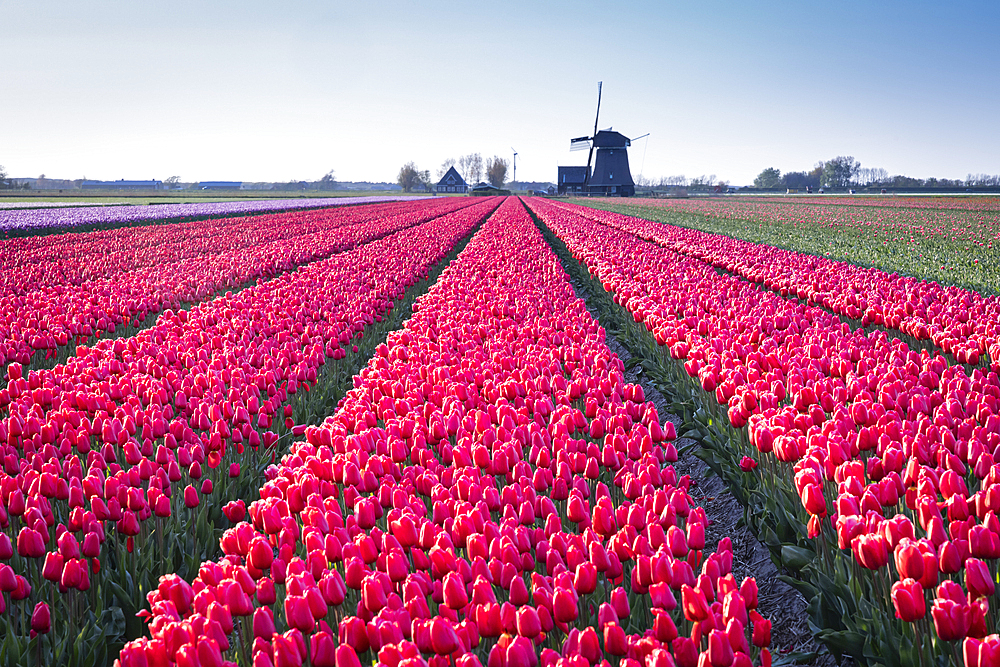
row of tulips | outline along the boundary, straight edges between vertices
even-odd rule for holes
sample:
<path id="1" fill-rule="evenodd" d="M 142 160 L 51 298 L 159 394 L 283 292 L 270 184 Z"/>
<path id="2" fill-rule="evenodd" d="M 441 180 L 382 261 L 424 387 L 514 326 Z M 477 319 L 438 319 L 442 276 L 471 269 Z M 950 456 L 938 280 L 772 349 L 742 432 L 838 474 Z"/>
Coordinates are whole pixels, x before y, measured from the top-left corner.
<path id="1" fill-rule="evenodd" d="M 805 196 L 783 197 L 766 196 L 761 198 L 753 197 L 743 198 L 750 201 L 796 205 L 807 204 L 829 206 L 866 207 L 943 210 L 992 212 L 1000 210 L 1000 198 L 993 196 L 874 196 L 832 196 L 809 197 Z"/>
<path id="2" fill-rule="evenodd" d="M 989 359 L 995 360 L 994 370 L 1000 370 L 1000 301 L 995 297 L 985 297 L 973 291 L 874 269 L 692 229 L 670 226 L 612 212 L 574 208 L 577 212 L 680 253 L 697 258 L 775 291 L 822 306 L 863 326 L 873 324 L 904 333 L 915 341 L 929 341 L 962 363 L 976 365 Z"/>
<path id="3" fill-rule="evenodd" d="M 690 395 L 704 408 L 698 417 L 722 435 L 703 456 L 717 469 L 725 467 L 738 495 L 751 505 L 748 515 L 787 567 L 799 570 L 808 582 L 799 587 L 814 600 L 814 623 L 825 628 L 819 637 L 838 650 L 887 664 L 923 664 L 958 651 L 963 638 L 967 665 L 994 664 L 994 658 L 981 660 L 997 643 L 989 604 L 995 594 L 1000 543 L 1000 465 L 1000 381 L 995 373 L 948 365 L 945 358 L 911 350 L 882 333 L 854 331 L 825 310 L 789 300 L 733 276 L 716 272 L 711 264 L 670 250 L 543 200 L 532 200 L 529 205 L 638 323 L 652 334 L 649 339 L 669 349 L 677 390 L 690 387 Z"/>
<path id="4" fill-rule="evenodd" d="M 0 210 L 0 231 L 5 236 L 25 235 L 125 225 L 147 224 L 155 221 L 254 214 L 259 213 L 414 199 L 409 196 L 372 196 L 368 197 L 353 197 L 284 199 L 142 205 L 49 207 L 31 210 Z"/>
<path id="5" fill-rule="evenodd" d="M 689 213 L 718 219 L 745 222 L 757 220 L 773 221 L 782 227 L 826 228 L 841 233 L 859 234 L 878 244 L 886 240 L 895 240 L 919 249 L 935 241 L 959 241 L 969 245 L 986 247 L 996 238 L 998 229 L 996 209 L 990 208 L 966 210 L 938 210 L 907 207 L 853 206 L 830 205 L 829 201 L 809 203 L 775 201 L 764 198 L 708 198 L 649 200 L 636 205 L 640 207 Z"/>
<path id="6" fill-rule="evenodd" d="M 55 617 L 53 649 L 62 662 L 70 649 L 88 652 L 105 643 L 139 635 L 138 608 L 162 572 L 195 573 L 201 560 L 217 553 L 219 529 L 244 518 L 246 496 L 260 485 L 265 468 L 273 463 L 280 439 L 305 429 L 292 423 L 292 398 L 314 387 L 328 359 L 343 359 L 364 332 L 500 203 L 492 198 L 253 286 L 179 312 L 165 311 L 156 325 L 131 338 L 102 341 L 52 370 L 24 372 L 18 363 L 9 364 L 0 407 L 0 625 L 6 628 L 0 647 L 4 655 L 21 656 L 27 649 L 33 608 Z"/>
<path id="7" fill-rule="evenodd" d="M 839 260 L 885 271 L 967 288 L 985 295 L 996 294 L 1000 283 L 1000 246 L 995 242 L 1000 234 L 1000 215 L 994 211 L 973 212 L 901 208 L 895 209 L 861 206 L 853 207 L 771 203 L 738 198 L 706 199 L 696 200 L 649 200 L 624 203 L 620 200 L 587 200 L 586 204 L 639 217 Z"/>
<path id="8" fill-rule="evenodd" d="M 274 470 L 248 510 L 248 520 L 227 531 L 221 541 L 225 558 L 203 564 L 193 583 L 168 575 L 150 595 L 149 637 L 128 644 L 121 653 L 120 665 L 358 666 L 370 662 L 389 667 L 456 664 L 462 667 L 580 666 L 606 664 L 691 667 L 769 664 L 770 622 L 758 613 L 755 581 L 734 581 L 729 538 L 705 555 L 705 511 L 691 504 L 686 476 L 679 479 L 669 462 L 676 459 L 672 424 L 663 425 L 640 387 L 624 383 L 622 366 L 518 199 L 508 198 L 414 309 L 415 315 L 380 347 L 334 416 L 311 428 Z"/>
<path id="9" fill-rule="evenodd" d="M 248 216 L 212 218 L 150 226 L 105 229 L 71 234 L 57 234 L 11 239 L 0 242 L 0 268 L 3 272 L 0 282 L 0 292 L 20 294 L 55 285 L 78 285 L 88 280 L 133 271 L 139 268 L 194 257 L 217 254 L 249 246 L 320 231 L 327 225 L 336 226 L 360 222 L 364 211 L 375 210 L 383 215 L 408 203 L 387 203 L 367 206 L 343 207 L 335 218 L 330 218 L 328 209 Z"/>
<path id="10" fill-rule="evenodd" d="M 108 273 L 78 282 L 72 280 L 6 292 L 0 298 L 0 365 L 13 361 L 26 365 L 43 350 L 47 359 L 61 351 L 60 361 L 73 351 L 72 345 L 123 327 L 131 334 L 130 325 L 142 326 L 147 316 L 197 302 L 225 289 L 236 289 L 256 280 L 268 278 L 308 262 L 323 258 L 469 205 L 466 200 L 448 200 L 333 209 L 309 213 L 290 213 L 268 217 L 263 226 L 277 231 L 273 240 L 254 241 L 254 234 L 245 234 L 238 226 L 224 225 L 218 234 L 202 239 L 201 248 L 207 251 L 192 255 L 177 251 L 190 241 L 182 232 L 173 249 L 183 256 L 175 261 L 166 261 L 156 245 L 132 248 L 133 268 L 127 268 L 128 258 Z M 69 259 L 38 263 L 17 275 L 31 285 L 33 266 L 40 266 L 46 273 L 59 275 L 61 265 L 78 265 L 81 259 L 70 253 Z M 138 236 L 144 232 L 161 237 L 162 226 L 129 229 Z M 289 235 L 280 231 L 285 227 L 299 232 Z"/>

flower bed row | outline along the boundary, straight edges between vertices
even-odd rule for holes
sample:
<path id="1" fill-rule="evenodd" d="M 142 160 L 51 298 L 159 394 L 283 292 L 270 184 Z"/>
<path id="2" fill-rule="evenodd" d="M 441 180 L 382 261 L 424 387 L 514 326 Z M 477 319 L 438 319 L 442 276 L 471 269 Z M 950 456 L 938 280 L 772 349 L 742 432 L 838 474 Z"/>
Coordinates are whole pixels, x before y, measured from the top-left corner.
<path id="1" fill-rule="evenodd" d="M 760 197 L 745 196 L 740 198 L 747 201 L 771 204 L 864 207 L 944 210 L 992 212 L 1000 210 L 1000 198 L 993 196 L 943 196 L 939 195 L 929 196 L 899 196 L 894 194 L 890 196 L 847 196 L 839 195 L 810 197 L 798 195 L 791 197 L 770 196 Z"/>
<path id="2" fill-rule="evenodd" d="M 124 225 L 181 218 L 234 215 L 347 205 L 408 199 L 413 197 L 396 196 L 374 196 L 370 197 L 356 197 L 309 199 L 249 200 L 244 201 L 122 206 L 96 206 L 27 210 L 0 210 L 0 232 L 11 233 L 35 233 L 51 230 L 70 230 L 83 227 L 111 225 Z"/>
<path id="3" fill-rule="evenodd" d="M 131 338 L 102 341 L 52 370 L 23 374 L 18 363 L 9 365 L 7 387 L 0 394 L 0 439 L 3 469 L 0 473 L 0 623 L 7 629 L 1 648 L 16 656 L 27 650 L 31 608 L 46 609 L 56 618 L 54 649 L 68 650 L 80 632 L 88 651 L 139 633 L 135 616 L 144 595 L 164 572 L 194 573 L 202 559 L 217 554 L 219 529 L 243 518 L 244 497 L 260 485 L 264 468 L 273 462 L 280 437 L 303 430 L 292 423 L 290 399 L 315 384 L 327 359 L 342 359 L 372 323 L 500 203 L 494 198 L 404 230 L 257 285 L 180 312 L 166 311 L 156 325 Z"/>
<path id="4" fill-rule="evenodd" d="M 691 434 L 705 439 L 704 457 L 749 505 L 748 515 L 784 565 L 801 573 L 800 589 L 812 599 L 813 622 L 822 629 L 818 636 L 837 652 L 850 652 L 861 661 L 914 665 L 959 651 L 962 639 L 968 665 L 980 665 L 980 655 L 991 655 L 997 640 L 990 614 L 1000 553 L 1000 468 L 994 462 L 1000 454 L 1000 381 L 995 373 L 949 366 L 943 356 L 913 351 L 881 332 L 856 332 L 824 310 L 784 298 L 738 278 L 716 272 L 711 265 L 534 198 L 529 205 L 650 336 L 650 347 L 667 346 L 676 391 L 703 405 Z M 754 471 L 750 457 L 759 458 L 763 464 Z"/>
<path id="5" fill-rule="evenodd" d="M 391 211 L 408 207 L 419 208 L 421 202 L 394 202 L 358 206 L 233 217 L 220 217 L 150 226 L 117 228 L 78 233 L 53 234 L 0 241 L 0 291 L 18 295 L 53 285 L 78 285 L 88 280 L 133 271 L 139 268 L 205 255 L 211 255 L 320 231 L 325 228 L 373 219 L 371 211 L 383 216 Z M 433 205 L 435 200 L 420 200 L 426 205 Z"/>
<path id="6" fill-rule="evenodd" d="M 670 226 L 612 212 L 572 207 L 577 213 L 659 244 L 677 252 L 697 258 L 778 292 L 818 304 L 865 326 L 873 324 L 900 331 L 917 341 L 930 341 L 962 363 L 974 365 L 992 358 L 997 364 L 994 370 L 1000 370 L 1000 300 L 995 296 L 985 297 L 973 291 L 842 262 L 692 229 Z"/>
<path id="7" fill-rule="evenodd" d="M 269 221 L 273 227 L 295 222 L 295 218 L 305 216 L 311 219 L 301 234 L 262 243 L 233 242 L 226 234 L 217 235 L 208 245 L 219 244 L 215 252 L 152 264 L 140 259 L 136 268 L 113 273 L 76 284 L 57 283 L 22 293 L 11 292 L 0 298 L 0 365 L 14 360 L 26 366 L 38 352 L 44 351 L 46 359 L 71 343 L 84 342 L 90 337 L 142 322 L 149 315 L 199 301 L 221 290 L 239 288 L 252 281 L 271 277 L 305 263 L 325 257 L 469 205 L 466 200 L 450 200 L 356 209 L 337 209 L 310 214 L 284 214 Z M 239 228 L 228 227 L 233 236 L 243 236 Z M 43 269 L 57 272 L 51 263 L 45 263 Z"/>
<path id="8" fill-rule="evenodd" d="M 756 612 L 757 594 L 754 580 L 734 581 L 728 537 L 710 556 L 703 553 L 706 516 L 687 496 L 688 478 L 675 475 L 672 425 L 664 426 L 639 387 L 624 382 L 621 361 L 605 346 L 603 330 L 588 312 L 518 200 L 510 197 L 415 307 L 415 315 L 379 349 L 335 415 L 313 428 L 271 472 L 245 522 L 223 535 L 224 559 L 204 563 L 193 582 L 165 576 L 151 596 L 150 638 L 131 643 L 121 652 L 120 665 L 224 664 L 346 666 L 375 662 L 392 667 L 445 666 L 597 665 L 604 658 L 635 666 L 769 664 L 770 623 Z"/>
<path id="9" fill-rule="evenodd" d="M 1000 246 L 995 242 L 1000 234 L 1000 214 L 995 211 L 969 212 L 782 204 L 732 198 L 704 200 L 659 200 L 624 203 L 597 199 L 591 205 L 639 217 L 831 258 L 863 266 L 877 267 L 888 273 L 896 273 L 968 288 L 985 295 L 997 294 L 1000 283 Z"/>

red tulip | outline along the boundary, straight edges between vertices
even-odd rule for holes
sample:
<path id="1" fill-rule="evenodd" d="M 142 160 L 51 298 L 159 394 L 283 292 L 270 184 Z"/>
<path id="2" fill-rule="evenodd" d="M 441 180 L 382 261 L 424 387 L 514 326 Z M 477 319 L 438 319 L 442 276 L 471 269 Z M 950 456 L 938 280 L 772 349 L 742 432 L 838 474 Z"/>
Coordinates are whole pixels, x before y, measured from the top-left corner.
<path id="1" fill-rule="evenodd" d="M 35 606 L 31 618 L 31 630 L 39 634 L 47 634 L 51 628 L 51 619 L 49 606 L 43 602 L 38 602 Z"/>
<path id="2" fill-rule="evenodd" d="M 627 654 L 627 643 L 624 629 L 616 623 L 608 623 L 603 626 L 605 652 L 611 655 L 618 656 L 623 656 Z"/>
<path id="3" fill-rule="evenodd" d="M 950 599 L 937 598 L 934 602 L 931 612 L 936 632 L 941 639 L 947 641 L 955 641 L 965 637 L 969 629 L 971 621 L 970 607 L 964 601 L 960 603 Z"/>
<path id="4" fill-rule="evenodd" d="M 993 595 L 995 587 L 991 572 L 986 564 L 982 561 L 976 558 L 969 558 L 965 563 L 965 576 L 966 586 L 970 594 L 975 597 L 987 597 Z"/>
<path id="5" fill-rule="evenodd" d="M 597 573 L 592 563 L 588 562 L 584 562 L 577 566 L 573 583 L 574 587 L 578 594 L 584 595 L 592 593 L 596 590 L 597 582 Z"/>
<path id="6" fill-rule="evenodd" d="M 296 639 L 288 633 L 283 634 L 273 634 L 272 641 L 275 667 L 300 667 L 303 662 L 303 657 Z"/>
<path id="7" fill-rule="evenodd" d="M 684 584 L 681 589 L 682 593 L 682 605 L 684 612 L 685 618 L 690 621 L 702 621 L 708 618 L 711 612 L 710 608 L 703 592 L 688 585 Z"/>
<path id="8" fill-rule="evenodd" d="M 907 622 L 912 622 L 924 617 L 926 613 L 926 609 L 922 587 L 918 582 L 911 578 L 899 581 L 893 583 L 891 596 L 897 617 Z"/>
<path id="9" fill-rule="evenodd" d="M 868 569 L 876 570 L 884 566 L 888 561 L 888 553 L 886 540 L 880 533 L 864 533 L 857 536 L 852 545 L 855 557 L 862 566 Z"/>
<path id="10" fill-rule="evenodd" d="M 576 595 L 570 590 L 563 588 L 557 588 L 554 593 L 553 598 L 553 614 L 557 622 L 566 623 L 571 622 L 577 618 L 578 612 Z"/>
<path id="11" fill-rule="evenodd" d="M 923 558 L 917 544 L 908 538 L 904 538 L 897 546 L 895 552 L 895 562 L 897 571 L 902 579 L 908 579 L 921 580 L 923 576 L 924 568 Z"/>
<path id="12" fill-rule="evenodd" d="M 452 609 L 458 610 L 464 608 L 468 603 L 468 594 L 465 585 L 460 576 L 454 572 L 450 572 L 444 577 L 443 589 L 444 601 L 445 605 Z"/>
<path id="13" fill-rule="evenodd" d="M 516 625 L 518 634 L 532 639 L 541 633 L 541 627 L 539 617 L 535 608 L 530 606 L 524 606 L 517 610 L 516 619 Z"/>
<path id="14" fill-rule="evenodd" d="M 619 587 L 613 589 L 611 595 L 611 604 L 614 609 L 616 614 L 619 619 L 624 619 L 630 617 L 630 606 L 627 593 L 623 588 Z"/>
<path id="15" fill-rule="evenodd" d="M 25 527 L 20 530 L 17 539 L 17 552 L 19 556 L 27 558 L 40 558 L 45 555 L 45 548 L 43 539 L 41 534 L 31 528 Z"/>
<path id="16" fill-rule="evenodd" d="M 47 580 L 57 582 L 61 579 L 63 567 L 63 556 L 56 552 L 51 552 L 46 554 L 45 561 L 42 572 L 42 576 Z"/>
<path id="17" fill-rule="evenodd" d="M 248 561 L 259 570 L 265 570 L 270 567 L 274 559 L 274 553 L 272 548 L 264 538 L 255 538 L 249 545 Z"/>
<path id="18" fill-rule="evenodd" d="M 302 596 L 293 595 L 289 595 L 285 598 L 284 605 L 285 617 L 290 627 L 305 632 L 311 631 L 315 625 L 315 621 L 306 598 Z"/>
<path id="19" fill-rule="evenodd" d="M 198 506 L 200 501 L 196 489 L 191 485 L 187 485 L 184 490 L 184 501 L 185 505 L 188 509 L 192 509 Z"/>
<path id="20" fill-rule="evenodd" d="M 430 639 L 433 652 L 439 655 L 448 655 L 455 652 L 459 648 L 460 644 L 457 634 L 451 624 L 447 621 L 441 618 L 435 618 L 431 620 L 430 629 Z"/>

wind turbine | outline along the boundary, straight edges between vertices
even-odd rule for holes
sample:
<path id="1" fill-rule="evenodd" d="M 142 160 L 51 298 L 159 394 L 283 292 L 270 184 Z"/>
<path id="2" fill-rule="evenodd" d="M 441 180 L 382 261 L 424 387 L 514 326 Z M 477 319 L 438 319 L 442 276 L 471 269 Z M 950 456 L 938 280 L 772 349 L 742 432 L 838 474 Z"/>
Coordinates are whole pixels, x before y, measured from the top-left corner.
<path id="1" fill-rule="evenodd" d="M 511 148 L 513 152 L 513 169 L 512 186 L 513 188 L 516 181 L 516 158 L 518 154 L 515 149 Z"/>

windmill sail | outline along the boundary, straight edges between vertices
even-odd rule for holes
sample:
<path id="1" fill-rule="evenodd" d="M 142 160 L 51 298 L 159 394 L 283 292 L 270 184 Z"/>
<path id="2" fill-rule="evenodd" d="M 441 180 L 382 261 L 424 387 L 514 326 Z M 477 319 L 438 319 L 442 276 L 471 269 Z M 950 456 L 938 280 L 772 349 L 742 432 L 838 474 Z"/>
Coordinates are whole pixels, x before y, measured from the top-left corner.
<path id="1" fill-rule="evenodd" d="M 591 146 L 591 137 L 586 136 L 570 139 L 570 151 L 588 150 Z"/>

